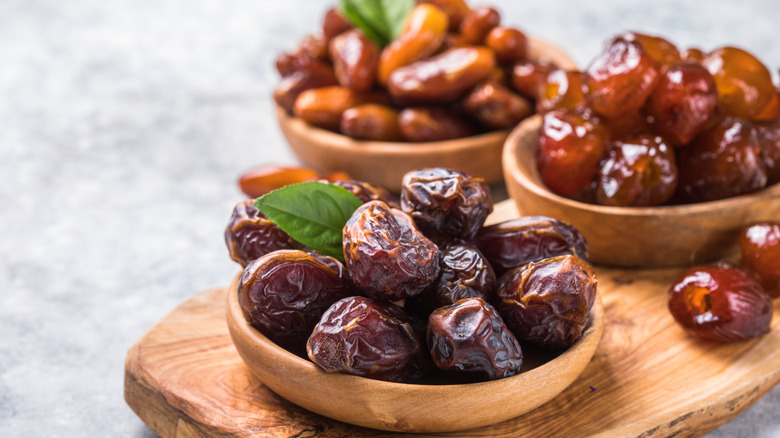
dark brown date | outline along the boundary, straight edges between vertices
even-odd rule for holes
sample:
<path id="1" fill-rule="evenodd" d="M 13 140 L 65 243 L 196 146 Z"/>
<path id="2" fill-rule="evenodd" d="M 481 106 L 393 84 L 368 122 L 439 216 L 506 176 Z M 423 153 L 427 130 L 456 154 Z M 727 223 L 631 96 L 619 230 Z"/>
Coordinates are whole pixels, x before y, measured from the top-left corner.
<path id="1" fill-rule="evenodd" d="M 588 248 L 586 240 L 576 228 L 564 222 L 551 218 L 540 216 L 518 218 L 482 228 L 473 242 L 488 260 L 498 276 L 507 271 L 529 263 L 565 254 L 572 254 L 586 260 L 588 256 Z"/>
<path id="2" fill-rule="evenodd" d="M 780 297 L 780 223 L 774 222 L 766 222 L 751 225 L 740 232 L 741 265 L 754 272 L 758 277 L 766 293 L 775 298 Z"/>
<path id="3" fill-rule="evenodd" d="M 492 129 L 503 129 L 516 126 L 519 122 L 533 113 L 533 107 L 530 102 L 499 83 L 492 81 L 486 81 L 468 94 L 464 100 L 464 106 L 467 112 L 477 119 L 485 126 Z"/>
<path id="4" fill-rule="evenodd" d="M 489 187 L 482 178 L 474 177 L 464 172 L 443 168 L 429 168 L 409 172 L 402 178 L 401 201 L 402 210 L 411 215 L 415 223 L 425 235 L 438 243 L 457 238 L 468 240 L 474 238 L 493 209 L 492 195 Z"/>
<path id="5" fill-rule="evenodd" d="M 382 201 L 388 204 L 391 208 L 400 209 L 400 201 L 385 189 L 381 187 L 362 181 L 347 179 L 348 180 L 333 181 L 331 184 L 342 187 L 357 197 L 364 203 L 376 200 Z"/>
<path id="6" fill-rule="evenodd" d="M 467 298 L 459 301 L 452 305 L 435 310 L 428 319 L 427 342 L 434 365 L 455 375 L 477 380 L 492 380 L 517 375 L 522 367 L 523 353 L 517 340 L 507 327 L 494 307 L 480 298 Z"/>
<path id="7" fill-rule="evenodd" d="M 336 36 L 352 28 L 351 24 L 344 18 L 338 8 L 334 7 L 327 11 L 324 17 L 322 25 L 323 36 L 329 41 Z"/>
<path id="8" fill-rule="evenodd" d="M 723 263 L 718 263 L 711 265 L 694 267 L 686 270 L 670 288 L 668 298 L 668 306 L 672 315 L 685 331 L 702 339 L 720 342 L 733 342 L 755 337 L 769 331 L 773 310 L 772 301 L 755 278 L 745 270 Z"/>
<path id="9" fill-rule="evenodd" d="M 439 55 L 401 67 L 393 71 L 389 77 L 388 88 L 390 93 L 394 98 L 412 102 L 450 102 L 458 99 L 474 86 L 488 77 L 495 67 L 495 57 L 492 51 L 485 47 L 465 47 L 451 49 Z"/>
<path id="10" fill-rule="evenodd" d="M 679 181 L 676 197 L 682 202 L 691 203 L 716 200 L 753 192 L 766 186 L 767 178 L 766 170 L 761 154 L 761 150 L 756 131 L 750 122 L 735 118 L 727 117 L 718 124 L 702 132 L 687 146 L 680 148 L 678 157 Z"/>
<path id="11" fill-rule="evenodd" d="M 358 30 L 349 30 L 333 38 L 330 43 L 330 52 L 336 77 L 341 85 L 359 91 L 368 91 L 375 85 L 380 54 L 379 46 Z"/>
<path id="12" fill-rule="evenodd" d="M 588 263 L 572 255 L 565 255 L 530 263 L 506 273 L 500 280 L 497 292 L 498 296 L 497 308 L 507 325 L 519 340 L 525 340 L 552 349 L 567 348 L 579 339 L 588 321 L 588 313 L 595 299 L 597 284 L 595 271 Z"/>
<path id="13" fill-rule="evenodd" d="M 268 254 L 253 261 L 247 266 L 242 275 L 238 287 L 238 300 L 246 319 L 258 330 L 271 340 L 282 347 L 294 352 L 302 352 L 312 330 L 328 307 L 340 299 L 354 294 L 347 280 L 343 265 L 336 259 L 316 253 L 311 253 L 298 250 L 280 250 Z"/>
<path id="14" fill-rule="evenodd" d="M 297 249 L 302 246 L 294 240 L 271 221 L 263 216 L 254 205 L 252 200 L 246 200 L 236 205 L 225 231 L 225 239 L 231 259 L 243 266 L 247 266 L 249 262 L 273 251 L 284 249 Z"/>
<path id="15" fill-rule="evenodd" d="M 598 176 L 598 185 L 595 192 L 597 204 L 613 206 L 652 206 L 664 203 L 674 195 L 678 178 L 678 173 L 673 148 L 667 145 L 661 137 L 646 134 L 623 140 L 613 142 L 602 159 Z"/>
<path id="16" fill-rule="evenodd" d="M 344 256 L 351 280 L 367 296 L 373 299 L 383 301 L 398 300 L 418 295 L 435 280 L 439 272 L 439 248 L 421 233 L 410 216 L 402 211 L 390 208 L 387 204 L 381 201 L 372 201 L 362 205 L 356 210 L 346 224 L 343 231 Z"/>
<path id="17" fill-rule="evenodd" d="M 422 315 L 428 315 L 434 310 L 440 307 L 451 305 L 462 299 L 469 298 L 480 298 L 490 301 L 493 296 L 496 285 L 496 277 L 493 269 L 488 261 L 475 246 L 464 241 L 452 241 L 444 247 L 441 253 L 439 275 L 432 285 L 419 295 L 408 299 L 405 304 L 405 308 L 412 309 Z"/>
<path id="18" fill-rule="evenodd" d="M 469 119 L 454 111 L 443 108 L 411 107 L 403 110 L 399 113 L 398 120 L 399 129 L 403 138 L 407 141 L 414 142 L 420 142 L 439 141 L 470 136 L 476 134 L 477 130 Z"/>
<path id="19" fill-rule="evenodd" d="M 340 127 L 341 133 L 357 139 L 377 141 L 389 141 L 387 142 L 399 141 L 401 137 L 398 120 L 398 111 L 388 106 L 377 104 L 363 104 L 346 110 L 342 115 Z"/>
<path id="20" fill-rule="evenodd" d="M 341 300 L 335 303 L 325 312 L 309 338 L 306 347 L 309 358 L 327 372 L 348 374 L 394 382 L 411 382 L 422 376 L 429 366 L 429 362 L 419 330 L 421 323 L 415 321 L 400 308 L 392 303 L 379 302 L 363 297 L 353 296 Z"/>

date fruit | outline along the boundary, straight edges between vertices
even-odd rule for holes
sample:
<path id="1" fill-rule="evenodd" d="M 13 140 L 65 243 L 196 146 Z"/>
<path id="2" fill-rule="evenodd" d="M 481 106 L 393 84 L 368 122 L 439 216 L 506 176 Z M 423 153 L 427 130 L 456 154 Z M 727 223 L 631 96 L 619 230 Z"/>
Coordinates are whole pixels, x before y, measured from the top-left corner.
<path id="1" fill-rule="evenodd" d="M 523 266 L 528 263 L 566 254 L 571 254 L 587 261 L 588 253 L 588 248 L 586 240 L 576 228 L 564 222 L 551 218 L 540 216 L 528 216 L 514 219 L 482 228 L 473 242 L 488 260 L 498 276 L 512 269 Z"/>
<path id="2" fill-rule="evenodd" d="M 265 255 L 253 261 L 245 268 L 238 285 L 238 300 L 245 318 L 254 327 L 279 346 L 294 352 L 301 352 L 312 330 L 326 309 L 338 300 L 354 294 L 347 280 L 343 265 L 336 259 L 316 253 L 311 253 L 298 250 L 280 250 Z"/>
<path id="3" fill-rule="evenodd" d="M 289 249 L 297 249 L 302 246 L 275 224 L 260 213 L 251 200 L 246 200 L 236 205 L 225 231 L 225 240 L 232 260 L 245 267 L 251 261 L 276 250 Z"/>
<path id="4" fill-rule="evenodd" d="M 398 116 L 398 123 L 401 134 L 404 139 L 411 142 L 420 142 L 439 141 L 470 136 L 476 134 L 477 130 L 469 120 L 459 113 L 445 108 L 411 107 L 401 111 Z"/>
<path id="5" fill-rule="evenodd" d="M 404 313 L 401 308 L 391 303 L 379 302 L 364 297 L 354 296 L 338 300 L 325 312 L 309 338 L 306 347 L 309 358 L 326 371 L 332 373 L 341 373 L 394 382 L 411 382 L 422 376 L 429 366 L 429 362 L 419 330 L 423 325 Z"/>
<path id="6" fill-rule="evenodd" d="M 426 236 L 436 242 L 442 242 L 456 238 L 469 240 L 474 238 L 493 209 L 492 195 L 489 187 L 482 178 L 474 177 L 464 172 L 443 168 L 427 168 L 408 172 L 403 176 L 401 194 L 401 206 L 403 211 L 411 215 L 415 223 Z"/>
<path id="7" fill-rule="evenodd" d="M 417 296 L 407 299 L 405 308 L 414 310 L 423 315 L 428 315 L 434 310 L 440 307 L 451 305 L 462 299 L 469 298 L 480 298 L 491 301 L 496 285 L 496 277 L 493 269 L 488 261 L 475 246 L 464 241 L 457 240 L 449 243 L 442 249 L 440 261 L 440 272 L 433 284 Z"/>
<path id="8" fill-rule="evenodd" d="M 480 121 L 483 125 L 493 129 L 504 129 L 513 127 L 533 113 L 533 107 L 530 102 L 499 83 L 487 81 L 473 89 L 464 100 L 464 106 L 467 112 Z"/>
<path id="9" fill-rule="evenodd" d="M 363 181 L 348 179 L 333 182 L 331 184 L 344 188 L 365 203 L 376 200 L 382 201 L 388 204 L 391 208 L 400 209 L 400 203 L 398 199 L 383 188 Z"/>
<path id="10" fill-rule="evenodd" d="M 341 85 L 359 91 L 368 91 L 374 87 L 380 54 L 379 46 L 358 30 L 349 30 L 333 38 L 330 44 L 330 52 L 336 77 Z"/>
<path id="11" fill-rule="evenodd" d="M 353 107 L 346 110 L 342 115 L 340 126 L 341 133 L 357 139 L 392 142 L 401 140 L 401 133 L 399 128 L 398 111 L 388 106 L 369 103 Z"/>
<path id="12" fill-rule="evenodd" d="M 529 341 L 549 349 L 561 349 L 569 347 L 579 339 L 588 321 L 588 313 L 595 299 L 597 284 L 595 272 L 588 263 L 572 255 L 566 255 L 531 263 L 508 272 L 500 280 L 497 292 L 498 300 L 497 308 L 507 325 L 519 340 Z"/>
<path id="13" fill-rule="evenodd" d="M 685 271 L 669 290 L 668 305 L 671 314 L 686 332 L 702 339 L 720 342 L 733 342 L 759 336 L 769 331 L 773 310 L 771 299 L 752 275 L 743 269 L 723 263 L 694 267 Z"/>
<path id="14" fill-rule="evenodd" d="M 709 70 L 715 80 L 719 97 L 724 109 L 725 114 L 745 118 L 749 118 L 759 113 L 769 102 L 775 90 L 770 73 L 763 63 L 750 53 L 744 50 L 733 47 L 722 47 L 711 52 L 702 60 L 702 65 Z"/>
<path id="15" fill-rule="evenodd" d="M 381 201 L 372 201 L 364 204 L 355 211 L 344 227 L 343 234 L 344 255 L 350 278 L 354 283 L 366 296 L 379 301 L 394 301 L 418 295 L 435 280 L 439 272 L 439 248 L 421 233 L 410 216 L 402 211 L 390 208 L 387 204 Z"/>
<path id="16" fill-rule="evenodd" d="M 766 293 L 775 298 L 780 296 L 780 223 L 767 222 L 755 224 L 744 229 L 740 235 L 741 261 L 742 266 L 754 272 L 758 277 Z"/>
<path id="17" fill-rule="evenodd" d="M 427 342 L 434 365 L 455 375 L 477 380 L 491 380 L 513 376 L 520 372 L 523 356 L 521 348 L 517 340 L 507 327 L 494 307 L 481 298 L 467 298 L 459 301 L 452 305 L 435 310 L 429 317 L 427 332 Z"/>

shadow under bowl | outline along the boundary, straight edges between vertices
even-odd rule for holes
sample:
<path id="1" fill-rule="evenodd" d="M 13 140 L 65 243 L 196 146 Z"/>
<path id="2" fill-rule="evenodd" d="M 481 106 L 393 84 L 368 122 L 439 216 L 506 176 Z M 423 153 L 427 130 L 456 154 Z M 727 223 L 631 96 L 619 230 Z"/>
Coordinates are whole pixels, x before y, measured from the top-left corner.
<path id="1" fill-rule="evenodd" d="M 695 204 L 651 207 L 612 207 L 589 204 L 558 196 L 545 187 L 540 178 L 536 163 L 536 151 L 542 117 L 535 115 L 525 120 L 513 130 L 507 139 L 503 151 L 503 167 L 507 188 L 521 215 L 540 215 L 552 217 L 569 223 L 579 229 L 588 241 L 591 262 L 624 267 L 667 267 L 706 263 L 733 253 L 738 244 L 738 234 L 742 227 L 761 221 L 777 221 L 780 216 L 780 183 L 758 192 L 722 200 Z"/>
<path id="2" fill-rule="evenodd" d="M 282 132 L 294 153 L 303 164 L 324 172 L 344 171 L 356 179 L 378 185 L 394 192 L 400 192 L 402 176 L 409 171 L 429 167 L 448 167 L 464 171 L 485 179 L 488 184 L 501 182 L 503 178 L 501 166 L 501 152 L 510 129 L 500 130 L 474 136 L 443 141 L 414 143 L 408 142 L 386 142 L 357 140 L 350 137 L 312 126 L 300 119 L 290 115 L 283 109 L 277 106 L 277 117 Z M 565 69 L 576 69 L 576 63 L 561 49 L 539 40 L 529 39 L 529 59 L 548 60 Z"/>
<path id="3" fill-rule="evenodd" d="M 388 382 L 350 375 L 327 373 L 313 363 L 279 347 L 250 325 L 244 317 L 237 298 L 238 274 L 228 289 L 227 308 L 227 322 L 233 342 L 244 362 L 263 384 L 283 398 L 305 409 L 336 420 L 364 427 L 399 432 L 432 433 L 469 429 L 493 424 L 519 416 L 547 402 L 568 387 L 584 370 L 598 347 L 604 325 L 604 310 L 598 296 L 590 312 L 590 321 L 582 336 L 575 344 L 552 359 L 512 377 L 486 382 L 462 384 L 408 384 Z"/>

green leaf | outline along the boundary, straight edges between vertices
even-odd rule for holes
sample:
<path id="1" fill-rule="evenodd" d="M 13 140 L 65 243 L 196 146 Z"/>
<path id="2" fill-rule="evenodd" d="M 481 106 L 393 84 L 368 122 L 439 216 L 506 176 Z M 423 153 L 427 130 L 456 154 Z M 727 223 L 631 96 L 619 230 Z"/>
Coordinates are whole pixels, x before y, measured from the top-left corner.
<path id="1" fill-rule="evenodd" d="M 371 39 L 384 46 L 396 39 L 400 34 L 408 14 L 415 6 L 415 0 L 340 0 L 340 10 L 347 20 L 366 34 Z"/>
<path id="2" fill-rule="evenodd" d="M 343 261 L 342 230 L 350 216 L 363 202 L 344 188 L 321 182 L 306 182 L 286 186 L 268 193 L 253 202 L 259 211 L 297 241 L 320 253 L 331 256 Z"/>

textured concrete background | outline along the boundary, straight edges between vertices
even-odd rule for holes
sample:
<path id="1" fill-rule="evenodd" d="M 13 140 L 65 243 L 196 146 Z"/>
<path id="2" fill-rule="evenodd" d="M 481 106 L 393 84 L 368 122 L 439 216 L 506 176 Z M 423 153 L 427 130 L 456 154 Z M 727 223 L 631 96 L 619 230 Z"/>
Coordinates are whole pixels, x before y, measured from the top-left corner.
<path id="1" fill-rule="evenodd" d="M 306 33 L 315 31 L 330 1 L 208 0 L 0 0 L 0 387 L 0 435 L 9 437 L 154 436 L 123 402 L 123 362 L 127 348 L 155 322 L 197 291 L 226 284 L 238 268 L 228 259 L 221 236 L 231 208 L 241 198 L 234 181 L 241 171 L 263 162 L 295 163 L 275 124 L 270 96 L 277 79 L 271 64 L 279 51 L 292 49 Z M 565 48 L 584 66 L 611 34 L 630 29 L 663 34 L 681 46 L 696 45 L 709 49 L 726 44 L 740 45 L 756 53 L 776 72 L 780 64 L 777 25 L 780 12 L 777 1 L 635 2 L 598 0 L 586 2 L 494 0 L 506 22 Z M 780 389 L 776 389 L 744 414 L 713 433 L 712 437 L 780 436 Z"/>

